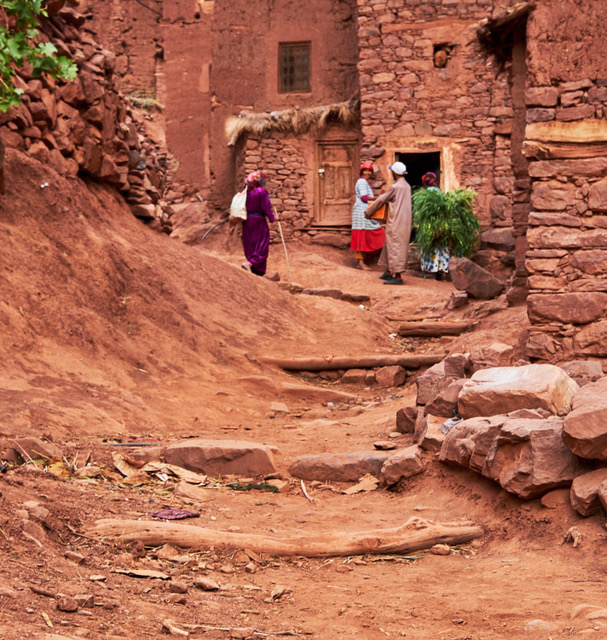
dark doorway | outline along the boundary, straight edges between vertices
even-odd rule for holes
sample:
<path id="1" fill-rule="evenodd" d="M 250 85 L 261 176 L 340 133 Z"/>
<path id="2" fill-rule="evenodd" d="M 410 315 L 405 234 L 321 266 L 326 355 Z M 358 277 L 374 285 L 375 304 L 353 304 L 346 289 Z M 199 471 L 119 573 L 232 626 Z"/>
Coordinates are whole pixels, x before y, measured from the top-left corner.
<path id="1" fill-rule="evenodd" d="M 428 172 L 432 172 L 436 174 L 440 182 L 440 152 L 419 153 L 405 153 L 397 152 L 394 160 L 402 162 L 406 165 L 407 169 L 406 179 L 412 188 L 421 187 L 422 185 L 421 179 L 424 174 Z"/>

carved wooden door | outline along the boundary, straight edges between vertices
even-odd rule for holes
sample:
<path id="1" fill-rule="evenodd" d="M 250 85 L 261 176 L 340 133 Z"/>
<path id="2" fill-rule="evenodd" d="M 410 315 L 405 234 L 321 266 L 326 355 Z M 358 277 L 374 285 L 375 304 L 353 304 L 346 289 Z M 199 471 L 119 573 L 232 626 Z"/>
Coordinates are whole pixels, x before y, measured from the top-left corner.
<path id="1" fill-rule="evenodd" d="M 353 141 L 318 142 L 317 153 L 318 198 L 315 224 L 327 226 L 351 225 L 351 216 L 354 199 L 354 189 L 357 177 L 356 170 L 358 155 L 358 143 Z"/>

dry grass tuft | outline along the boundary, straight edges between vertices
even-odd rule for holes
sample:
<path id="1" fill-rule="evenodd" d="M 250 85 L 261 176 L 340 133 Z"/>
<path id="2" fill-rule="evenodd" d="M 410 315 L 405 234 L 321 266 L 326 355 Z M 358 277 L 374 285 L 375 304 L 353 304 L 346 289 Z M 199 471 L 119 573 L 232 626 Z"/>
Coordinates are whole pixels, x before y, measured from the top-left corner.
<path id="1" fill-rule="evenodd" d="M 349 126 L 358 122 L 360 115 L 360 102 L 357 98 L 346 102 L 307 108 L 294 108 L 266 113 L 249 113 L 229 118 L 226 123 L 225 130 L 229 146 L 235 145 L 241 136 L 246 134 L 256 137 L 275 131 L 296 134 L 302 134 L 314 128 L 321 130 L 327 127 L 329 123 L 336 122 Z"/>

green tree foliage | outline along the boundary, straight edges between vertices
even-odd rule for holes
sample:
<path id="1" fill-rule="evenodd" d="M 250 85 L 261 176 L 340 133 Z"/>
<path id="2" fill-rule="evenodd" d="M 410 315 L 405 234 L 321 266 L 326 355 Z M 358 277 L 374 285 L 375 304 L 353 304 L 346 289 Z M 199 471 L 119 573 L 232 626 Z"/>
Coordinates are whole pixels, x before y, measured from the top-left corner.
<path id="1" fill-rule="evenodd" d="M 422 255 L 431 255 L 434 250 L 439 247 L 448 247 L 452 256 L 460 257 L 464 256 L 470 257 L 480 233 L 480 225 L 473 211 L 473 204 L 477 195 L 475 191 L 467 188 L 459 188 L 450 192 L 444 192 L 434 188 L 420 188 L 412 194 L 413 214 L 413 222 L 416 229 L 416 241 Z"/>
<path id="2" fill-rule="evenodd" d="M 27 63 L 33 68 L 32 75 L 38 77 L 45 73 L 51 76 L 71 80 L 76 78 L 77 68 L 69 58 L 57 55 L 57 49 L 52 43 L 39 40 L 38 17 L 47 15 L 43 5 L 45 0 L 0 0 L 0 10 L 4 10 L 8 19 L 5 25 L 0 25 L 0 111 L 5 112 L 11 107 L 19 104 L 23 90 L 15 87 L 12 80 L 17 70 Z"/>

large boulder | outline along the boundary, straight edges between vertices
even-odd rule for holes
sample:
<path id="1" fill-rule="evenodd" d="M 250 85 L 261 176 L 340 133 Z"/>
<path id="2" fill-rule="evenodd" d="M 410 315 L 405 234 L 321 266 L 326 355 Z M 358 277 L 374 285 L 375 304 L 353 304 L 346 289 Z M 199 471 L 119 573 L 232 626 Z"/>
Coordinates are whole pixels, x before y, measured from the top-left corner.
<path id="1" fill-rule="evenodd" d="M 440 393 L 448 387 L 456 378 L 446 373 L 445 368 L 445 361 L 441 361 L 428 369 L 416 379 L 417 393 L 416 401 L 417 405 L 425 405 L 430 402 Z"/>
<path id="2" fill-rule="evenodd" d="M 574 395 L 571 404 L 572 411 L 565 417 L 563 437 L 565 444 L 577 455 L 583 458 L 607 461 L 607 378 L 602 378 L 594 382 L 586 385 Z"/>
<path id="3" fill-rule="evenodd" d="M 480 417 L 468 419 L 457 424 L 447 433 L 440 452 L 439 461 L 446 463 L 467 468 L 480 473 L 489 452 L 503 425 L 509 418 L 503 416 Z"/>
<path id="4" fill-rule="evenodd" d="M 602 378 L 604 375 L 602 368 L 601 362 L 597 360 L 575 360 L 559 364 L 559 365 L 569 376 L 577 382 L 580 387 L 592 382 L 594 382 Z"/>
<path id="5" fill-rule="evenodd" d="M 483 476 L 496 481 L 507 491 L 525 499 L 532 499 L 540 496 L 552 489 L 569 485 L 575 477 L 584 471 L 580 460 L 564 445 L 562 438 L 563 422 L 561 418 L 553 417 L 546 420 L 524 419 L 509 420 L 503 425 L 486 458 L 481 471 Z"/>
<path id="6" fill-rule="evenodd" d="M 357 481 L 367 473 L 378 477 L 385 462 L 392 454 L 388 452 L 359 452 L 335 454 L 323 454 L 300 456 L 292 463 L 288 472 L 294 477 L 306 480 L 341 482 L 352 482 Z"/>
<path id="7" fill-rule="evenodd" d="M 534 364 L 518 367 L 499 367 L 477 371 L 463 386 L 458 398 L 459 413 L 464 418 L 505 414 L 518 409 L 545 409 L 554 414 L 563 409 L 568 410 L 574 394 L 579 390 L 579 386 L 559 367 L 547 364 Z"/>
<path id="8" fill-rule="evenodd" d="M 267 446 L 245 441 L 193 439 L 168 446 L 164 453 L 164 462 L 182 467 L 195 472 L 220 476 L 224 475 L 261 476 L 276 472 L 275 463 L 271 449 Z"/>
<path id="9" fill-rule="evenodd" d="M 414 445 L 397 452 L 388 458 L 382 467 L 380 477 L 383 483 L 388 486 L 392 485 L 401 480 L 412 476 L 421 473 L 424 469 L 420 448 Z"/>
<path id="10" fill-rule="evenodd" d="M 504 283 L 499 280 L 489 272 L 467 258 L 459 258 L 455 257 L 450 259 L 449 270 L 452 282 L 457 289 L 464 291 L 473 298 L 488 300 L 496 297 L 504 290 Z"/>
<path id="11" fill-rule="evenodd" d="M 570 499 L 573 507 L 581 516 L 589 516 L 600 511 L 601 507 L 601 502 L 599 498 L 599 489 L 602 483 L 607 481 L 607 468 L 602 468 L 580 475 L 574 479 L 570 491 Z"/>
<path id="12" fill-rule="evenodd" d="M 562 418 L 552 417 L 546 420 L 537 418 L 518 418 L 513 415 L 470 418 L 455 425 L 448 433 L 442 446 L 439 458 L 441 462 L 464 467 L 480 473 L 484 476 L 497 482 L 506 490 L 524 499 L 537 497 L 556 487 L 568 486 L 584 469 L 581 461 L 562 443 Z"/>

